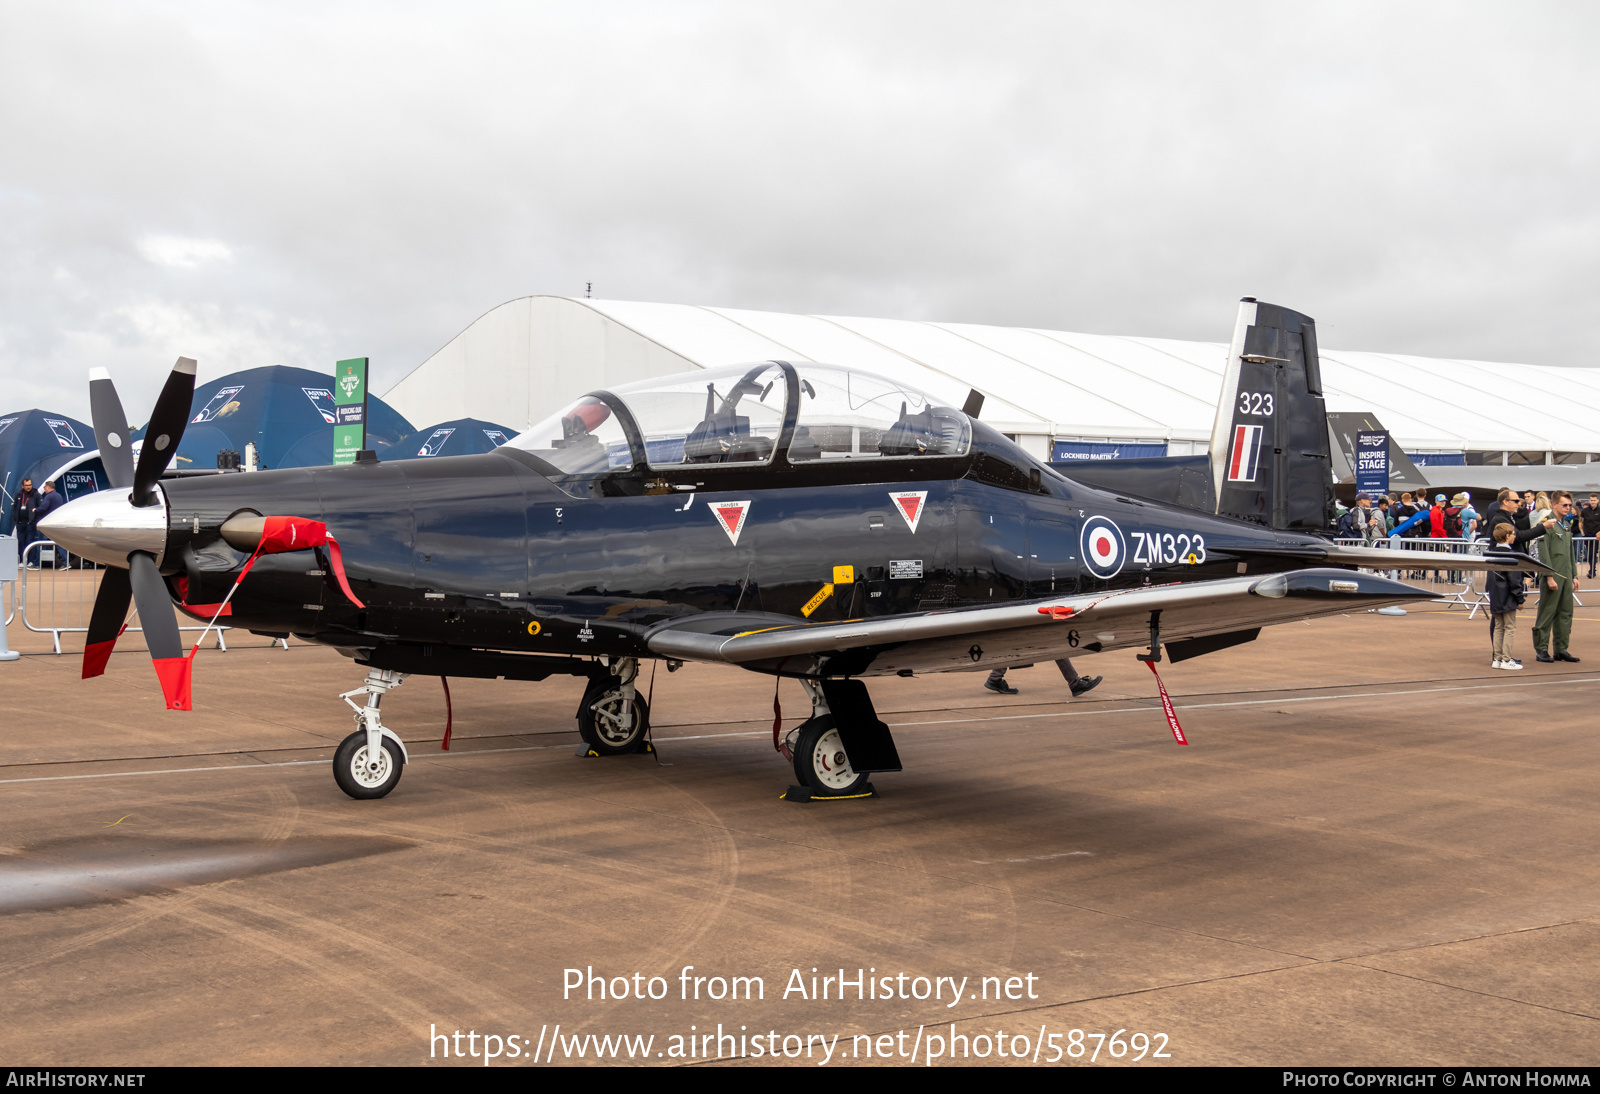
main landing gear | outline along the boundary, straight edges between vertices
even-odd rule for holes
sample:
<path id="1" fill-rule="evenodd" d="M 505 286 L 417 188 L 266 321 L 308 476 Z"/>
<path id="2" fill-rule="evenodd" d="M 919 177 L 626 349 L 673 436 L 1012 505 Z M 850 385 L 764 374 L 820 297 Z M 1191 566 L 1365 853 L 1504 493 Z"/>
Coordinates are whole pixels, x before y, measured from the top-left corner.
<path id="1" fill-rule="evenodd" d="M 344 740 L 337 749 L 333 764 L 334 777 L 341 790 L 355 799 L 374 799 L 384 797 L 397 785 L 408 757 L 403 743 L 398 736 L 381 724 L 379 709 L 382 696 L 403 682 L 407 675 L 390 670 L 370 668 L 364 685 L 339 696 L 354 710 L 358 729 Z M 366 694 L 364 707 L 351 697 Z"/>
<path id="2" fill-rule="evenodd" d="M 813 701 L 813 715 L 797 729 L 792 748 L 794 769 L 800 785 L 811 790 L 815 796 L 846 796 L 865 792 L 870 773 L 855 770 L 851 764 L 822 688 L 817 682 L 802 679 L 801 683 Z"/>
<path id="3" fill-rule="evenodd" d="M 873 772 L 901 771 L 901 764 L 888 727 L 877 718 L 865 686 L 857 680 L 799 680 L 813 701 L 813 716 L 794 730 L 792 748 L 794 769 L 802 790 L 809 791 L 812 798 L 856 796 L 871 793 L 869 778 Z"/>
<path id="4" fill-rule="evenodd" d="M 603 756 L 648 751 L 649 711 L 647 700 L 637 695 L 635 684 L 639 669 L 637 658 L 618 658 L 610 666 L 610 674 L 592 678 L 580 703 L 577 715 L 580 736 L 592 754 Z"/>

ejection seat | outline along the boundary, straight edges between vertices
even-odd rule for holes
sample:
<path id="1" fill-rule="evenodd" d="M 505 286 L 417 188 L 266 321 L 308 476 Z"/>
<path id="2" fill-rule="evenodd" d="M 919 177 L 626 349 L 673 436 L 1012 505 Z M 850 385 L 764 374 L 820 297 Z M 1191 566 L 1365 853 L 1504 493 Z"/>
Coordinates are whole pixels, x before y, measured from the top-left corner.
<path id="1" fill-rule="evenodd" d="M 770 438 L 750 435 L 750 416 L 736 414 L 737 399 L 744 394 L 761 390 L 758 385 L 740 383 L 718 409 L 714 384 L 707 384 L 706 416 L 686 437 L 684 445 L 684 463 L 732 463 L 745 462 L 764 463 L 770 458 L 774 445 Z"/>
<path id="2" fill-rule="evenodd" d="M 954 453 L 959 446 L 960 424 L 946 412 L 939 414 L 931 404 L 921 412 L 913 415 L 907 413 L 907 404 L 902 401 L 899 418 L 881 437 L 878 445 L 880 454 L 886 456 L 944 455 Z"/>

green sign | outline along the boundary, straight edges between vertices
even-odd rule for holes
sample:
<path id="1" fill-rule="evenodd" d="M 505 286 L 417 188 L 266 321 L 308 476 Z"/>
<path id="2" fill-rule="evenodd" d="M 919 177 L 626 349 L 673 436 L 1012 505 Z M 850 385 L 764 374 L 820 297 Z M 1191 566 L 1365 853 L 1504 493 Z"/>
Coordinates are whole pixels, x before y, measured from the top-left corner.
<path id="1" fill-rule="evenodd" d="M 345 464 L 355 462 L 358 452 L 366 447 L 367 357 L 337 361 L 335 371 L 334 394 L 336 422 L 334 427 L 333 464 Z"/>

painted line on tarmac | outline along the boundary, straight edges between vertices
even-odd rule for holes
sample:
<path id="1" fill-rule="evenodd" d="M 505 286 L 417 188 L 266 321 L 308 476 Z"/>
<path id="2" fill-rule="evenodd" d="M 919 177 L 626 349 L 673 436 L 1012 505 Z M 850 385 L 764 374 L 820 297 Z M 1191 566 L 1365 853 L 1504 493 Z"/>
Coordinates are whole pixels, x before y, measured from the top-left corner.
<path id="1" fill-rule="evenodd" d="M 215 771 L 269 769 L 280 767 L 325 765 L 331 762 L 328 758 L 304 761 L 288 761 L 139 771 L 96 773 L 73 775 L 0 779 L 0 785 L 46 781 L 60 781 L 103 778 L 144 776 Z M 463 751 L 416 757 L 411 762 L 497 753 L 518 752 L 572 747 L 571 741 L 563 744 Z"/>
<path id="2" fill-rule="evenodd" d="M 1561 676 L 1495 684 L 1463 685 L 1358 693 L 1345 692 L 1321 695 L 1190 704 L 1174 703 L 1176 709 L 1185 710 L 1339 700 L 1347 698 L 1380 697 L 1474 690 L 1487 690 L 1548 685 L 1553 678 L 1573 683 L 1600 683 L 1600 677 L 1573 677 Z M 71 775 L 0 779 L 0 785 L 27 783 L 238 770 L 263 770 L 281 767 L 322 765 L 331 762 L 326 759 L 312 760 Z M 963 718 L 887 723 L 891 728 L 945 724 L 976 723 L 1143 712 L 1160 709 L 1157 699 L 1142 700 L 1145 705 L 992 717 Z M 572 741 L 557 744 L 474 750 L 420 756 L 410 762 L 434 761 L 493 754 L 573 748 Z M 769 736 L 770 730 L 751 731 L 652 738 L 661 742 Z"/>
<path id="3" fill-rule="evenodd" d="M 1600 682 L 1600 677 L 1575 677 L 1559 676 L 1498 684 L 1460 685 L 1415 689 L 1391 690 L 1363 693 L 1344 692 L 1339 694 L 1305 696 L 1286 698 L 1204 703 L 1173 703 L 1175 709 L 1184 710 L 1336 700 L 1341 698 L 1382 697 L 1468 690 L 1479 690 L 1546 685 L 1551 679 L 1568 680 L 1573 683 Z M 968 718 L 886 723 L 889 727 L 1032 719 L 1140 712 L 1161 709 L 1157 698 L 1151 697 L 1146 706 L 1083 710 L 982 718 Z"/>

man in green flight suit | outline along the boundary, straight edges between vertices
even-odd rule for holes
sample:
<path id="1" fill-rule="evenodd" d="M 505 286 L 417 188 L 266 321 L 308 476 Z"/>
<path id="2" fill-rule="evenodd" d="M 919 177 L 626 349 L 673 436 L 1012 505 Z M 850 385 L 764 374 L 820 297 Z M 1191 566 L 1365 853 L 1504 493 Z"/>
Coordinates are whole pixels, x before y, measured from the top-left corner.
<path id="1" fill-rule="evenodd" d="M 1572 508 L 1571 494 L 1563 491 L 1554 496 L 1551 511 L 1556 523 L 1541 540 L 1540 560 L 1557 572 L 1543 575 L 1536 623 L 1532 633 L 1536 659 L 1541 662 L 1559 661 L 1577 663 L 1580 659 L 1567 651 L 1573 615 L 1574 593 L 1577 585 L 1570 519 Z"/>

